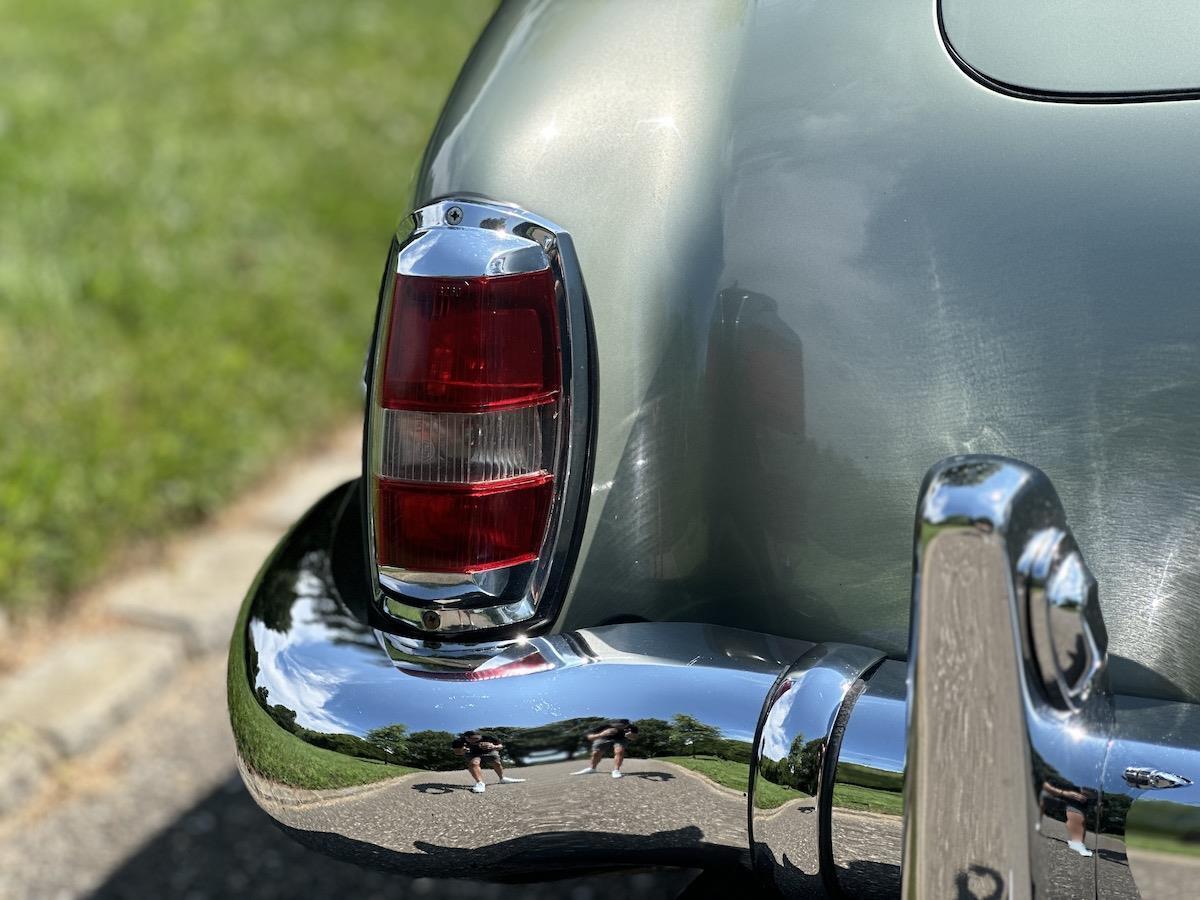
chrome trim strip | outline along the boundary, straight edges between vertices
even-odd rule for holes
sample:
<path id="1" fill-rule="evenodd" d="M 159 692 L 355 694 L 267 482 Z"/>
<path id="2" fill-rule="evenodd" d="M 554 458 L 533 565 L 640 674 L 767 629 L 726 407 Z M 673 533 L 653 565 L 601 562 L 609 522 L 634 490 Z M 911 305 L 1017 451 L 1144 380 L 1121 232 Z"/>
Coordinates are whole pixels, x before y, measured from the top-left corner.
<path id="1" fill-rule="evenodd" d="M 858 898 L 890 898 L 900 896 L 903 831 L 903 791 L 906 749 L 906 663 L 887 659 L 867 678 L 865 688 L 855 703 L 841 740 L 831 800 L 830 841 L 833 853 L 833 869 L 841 895 Z"/>
<path id="2" fill-rule="evenodd" d="M 428 606 L 404 602 L 383 589 L 380 593 L 384 611 L 390 618 L 426 632 L 449 636 L 486 629 L 520 624 L 533 618 L 537 612 L 537 604 L 530 598 L 524 597 L 514 603 L 471 608 L 447 605 Z"/>
<path id="3" fill-rule="evenodd" d="M 786 896 L 807 896 L 815 890 L 836 890 L 829 836 L 831 780 L 837 759 L 840 730 L 849 716 L 864 675 L 883 659 L 879 651 L 859 646 L 832 643 L 815 645 L 787 669 L 773 686 L 760 716 L 754 768 L 748 800 L 753 861 L 756 872 Z"/>

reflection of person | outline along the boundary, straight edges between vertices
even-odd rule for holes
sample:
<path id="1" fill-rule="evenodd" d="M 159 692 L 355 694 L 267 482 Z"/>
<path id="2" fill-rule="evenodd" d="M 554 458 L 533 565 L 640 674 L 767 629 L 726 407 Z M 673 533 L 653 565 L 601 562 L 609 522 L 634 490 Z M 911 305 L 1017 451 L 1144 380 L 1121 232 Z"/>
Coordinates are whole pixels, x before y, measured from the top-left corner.
<path id="1" fill-rule="evenodd" d="M 1085 813 L 1088 801 L 1087 795 L 1073 789 L 1056 787 L 1047 780 L 1043 785 L 1040 798 L 1041 813 L 1045 815 L 1045 802 L 1048 797 L 1060 798 L 1066 805 L 1066 815 L 1065 820 L 1068 839 L 1067 847 L 1084 857 L 1090 857 L 1094 854 L 1086 846 L 1086 818 Z"/>
<path id="2" fill-rule="evenodd" d="M 593 774 L 606 753 L 611 749 L 614 759 L 614 768 L 611 774 L 612 779 L 623 777 L 620 768 L 624 759 L 626 742 L 635 738 L 639 730 L 626 719 L 612 720 L 598 731 L 586 735 L 587 740 L 592 741 L 592 750 L 590 766 L 571 774 L 578 775 Z"/>
<path id="3" fill-rule="evenodd" d="M 451 742 L 455 754 L 466 758 L 468 771 L 476 782 L 470 790 L 475 793 L 483 793 L 486 789 L 482 774 L 482 764 L 486 761 L 499 777 L 499 783 L 503 784 L 522 783 L 524 779 L 505 776 L 499 752 L 504 745 L 495 738 L 483 735 L 475 731 L 465 732 Z"/>

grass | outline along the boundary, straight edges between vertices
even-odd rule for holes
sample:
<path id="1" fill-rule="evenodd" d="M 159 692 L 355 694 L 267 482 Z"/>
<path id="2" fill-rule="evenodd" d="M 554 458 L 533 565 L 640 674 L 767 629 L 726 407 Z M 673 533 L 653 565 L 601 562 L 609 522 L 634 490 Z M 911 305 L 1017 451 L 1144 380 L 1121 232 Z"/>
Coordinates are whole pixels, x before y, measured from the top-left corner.
<path id="1" fill-rule="evenodd" d="M 837 782 L 834 786 L 833 795 L 835 806 L 855 810 L 861 810 L 901 816 L 903 809 L 903 775 L 851 763 L 842 762 L 837 765 Z"/>
<path id="2" fill-rule="evenodd" d="M 707 756 L 671 756 L 662 758 L 663 760 L 689 769 L 702 775 L 717 784 L 744 793 L 748 792 L 749 764 Z M 807 795 L 793 789 L 762 781 L 755 788 L 755 805 L 760 808 L 769 809 L 778 807 L 791 800 L 805 798 Z"/>
<path id="3" fill-rule="evenodd" d="M 868 811 L 899 816 L 903 813 L 903 795 L 853 784 L 837 783 L 833 789 L 834 808 Z"/>
<path id="4" fill-rule="evenodd" d="M 885 790 L 848 783 L 839 783 L 834 786 L 833 796 L 836 807 L 898 815 L 902 813 L 902 796 L 892 790 Z M 719 785 L 746 793 L 749 779 L 749 765 L 709 756 L 686 757 L 681 755 L 661 758 L 696 772 Z M 755 790 L 755 806 L 762 809 L 775 809 L 792 800 L 805 798 L 809 795 L 788 787 L 760 781 Z"/>
<path id="5" fill-rule="evenodd" d="M 1126 840 L 1130 847 L 1167 854 L 1200 857 L 1200 842 L 1181 837 L 1186 834 L 1189 838 L 1200 833 L 1200 809 L 1190 804 L 1164 799 L 1139 798 L 1130 808 L 1126 825 Z"/>
<path id="6" fill-rule="evenodd" d="M 1126 842 L 1129 847 L 1172 856 L 1184 856 L 1200 858 L 1200 844 L 1165 834 L 1128 831 L 1126 835 Z"/>
<path id="7" fill-rule="evenodd" d="M 125 544 L 204 517 L 264 474 L 282 457 L 359 406 L 359 376 L 390 233 L 408 204 L 412 170 L 457 70 L 495 0 L 444 0 L 438 4 L 363 0 L 345 2 L 98 0 L 0 0 L 0 327 L 0 585 L 0 606 L 19 613 L 47 608 L 96 576 Z"/>
<path id="8" fill-rule="evenodd" d="M 263 708 L 251 691 L 246 665 L 246 627 L 252 604 L 248 602 L 243 605 L 233 632 L 227 675 L 227 697 L 231 724 L 238 752 L 247 765 L 257 773 L 274 782 L 309 790 L 334 789 L 372 783 L 417 771 L 413 768 L 356 758 L 309 744 L 279 726 Z M 257 591 L 257 584 L 251 588 L 251 596 Z"/>

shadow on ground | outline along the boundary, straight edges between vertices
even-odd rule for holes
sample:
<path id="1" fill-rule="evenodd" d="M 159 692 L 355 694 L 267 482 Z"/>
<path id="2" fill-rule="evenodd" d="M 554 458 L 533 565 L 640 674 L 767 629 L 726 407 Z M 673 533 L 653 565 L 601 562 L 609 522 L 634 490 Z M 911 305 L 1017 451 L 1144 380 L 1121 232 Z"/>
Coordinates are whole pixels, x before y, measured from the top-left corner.
<path id="1" fill-rule="evenodd" d="M 662 870 L 589 877 L 534 884 L 504 885 L 454 880 L 410 879 L 331 860 L 292 841 L 256 806 L 233 773 L 221 785 L 156 836 L 115 870 L 92 896 L 99 898 L 177 897 L 192 900 L 221 897 L 278 898 L 352 896 L 361 898 L 428 897 L 448 898 L 495 898 L 499 900 L 566 898 L 573 900 L 605 900 L 609 898 L 675 898 L 696 874 L 682 870 Z"/>

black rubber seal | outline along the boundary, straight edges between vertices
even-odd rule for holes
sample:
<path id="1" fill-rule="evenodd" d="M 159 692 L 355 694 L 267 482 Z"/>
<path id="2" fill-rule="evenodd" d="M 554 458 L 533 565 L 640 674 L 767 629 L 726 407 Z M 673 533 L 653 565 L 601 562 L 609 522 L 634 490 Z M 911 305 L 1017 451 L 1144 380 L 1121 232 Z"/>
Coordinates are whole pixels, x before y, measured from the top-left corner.
<path id="1" fill-rule="evenodd" d="M 961 70 L 973 80 L 992 91 L 1015 98 L 1039 102 L 1077 104 L 1108 104 L 1155 103 L 1200 99 L 1200 87 L 1156 91 L 1092 92 L 1058 91 L 1026 87 L 994 78 L 974 67 L 960 54 L 951 41 L 945 28 L 942 0 L 937 0 L 936 17 L 940 39 L 948 55 Z"/>

